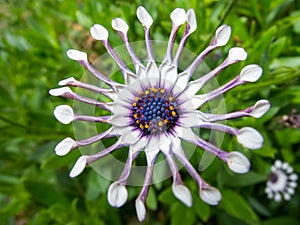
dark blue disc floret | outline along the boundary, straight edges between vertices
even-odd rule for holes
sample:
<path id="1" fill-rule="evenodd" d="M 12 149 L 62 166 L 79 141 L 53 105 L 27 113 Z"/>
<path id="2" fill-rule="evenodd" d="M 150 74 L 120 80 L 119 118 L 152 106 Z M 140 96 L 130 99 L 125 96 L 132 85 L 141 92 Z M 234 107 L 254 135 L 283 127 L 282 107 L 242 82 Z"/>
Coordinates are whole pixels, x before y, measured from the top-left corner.
<path id="1" fill-rule="evenodd" d="M 169 133 L 175 125 L 179 117 L 179 112 L 176 106 L 176 102 L 170 93 L 166 93 L 165 89 L 162 89 L 153 87 L 146 90 L 135 97 L 130 113 L 130 117 L 132 120 L 131 125 L 141 130 L 144 136 L 151 134 L 156 134 L 164 131 Z"/>

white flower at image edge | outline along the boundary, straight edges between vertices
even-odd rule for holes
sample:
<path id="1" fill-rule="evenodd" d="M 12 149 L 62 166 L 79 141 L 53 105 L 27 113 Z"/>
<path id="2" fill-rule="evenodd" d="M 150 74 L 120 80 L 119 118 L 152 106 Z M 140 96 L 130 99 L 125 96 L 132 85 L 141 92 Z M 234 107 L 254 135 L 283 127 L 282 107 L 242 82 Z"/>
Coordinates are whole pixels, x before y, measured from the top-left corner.
<path id="1" fill-rule="evenodd" d="M 277 202 L 279 202 L 283 199 L 287 201 L 291 200 L 291 196 L 295 194 L 295 190 L 297 186 L 298 175 L 297 174 L 292 171 L 294 171 L 292 167 L 286 162 L 282 162 L 281 160 L 276 160 L 274 164 L 274 165 L 271 166 L 271 174 L 268 181 L 265 190 L 266 194 L 269 199 L 273 199 Z"/>
<path id="2" fill-rule="evenodd" d="M 198 108 L 235 87 L 250 82 L 256 82 L 262 74 L 262 69 L 257 65 L 247 65 L 232 80 L 216 89 L 204 94 L 197 94 L 200 89 L 209 81 L 230 65 L 246 59 L 247 55 L 244 49 L 237 47 L 231 48 L 225 60 L 213 70 L 197 79 L 190 80 L 195 71 L 206 56 L 217 48 L 226 45 L 231 35 L 231 28 L 224 24 L 216 30 L 215 35 L 206 49 L 186 68 L 182 72 L 178 72 L 178 63 L 189 35 L 194 32 L 197 26 L 195 14 L 193 9 L 185 10 L 178 8 L 171 13 L 172 27 L 165 55 L 162 62 L 158 65 L 155 59 L 150 38 L 150 28 L 153 22 L 152 16 L 141 5 L 137 10 L 137 18 L 141 22 L 145 35 L 145 49 L 147 53 L 147 59 L 145 65 L 134 52 L 127 35 L 129 27 L 124 20 L 117 18 L 112 21 L 112 26 L 119 34 L 133 62 L 134 71 L 127 67 L 124 62 L 112 48 L 108 39 L 109 33 L 104 27 L 98 24 L 93 25 L 90 30 L 91 36 L 102 43 L 119 68 L 124 78 L 124 83 L 113 81 L 90 64 L 86 53 L 72 49 L 68 50 L 67 54 L 69 58 L 78 62 L 88 71 L 108 86 L 104 88 L 79 81 L 72 77 L 59 82 L 60 88 L 53 89 L 48 92 L 54 96 L 60 96 L 95 106 L 107 111 L 108 116 L 91 116 L 76 114 L 70 106 L 64 105 L 57 106 L 54 112 L 55 117 L 63 124 L 68 124 L 74 121 L 82 121 L 104 123 L 111 125 L 109 129 L 92 137 L 82 140 L 74 140 L 68 136 L 55 147 L 56 154 L 62 156 L 77 148 L 95 143 L 105 138 L 117 137 L 117 141 L 111 146 L 92 155 L 83 155 L 78 159 L 70 173 L 71 177 L 78 176 L 84 169 L 88 165 L 124 146 L 128 146 L 128 157 L 123 170 L 118 180 L 111 184 L 108 191 L 108 203 L 115 207 L 120 207 L 126 202 L 128 194 L 126 188 L 126 184 L 132 164 L 140 152 L 144 151 L 146 155 L 147 167 L 143 184 L 135 205 L 138 219 L 141 221 L 145 219 L 146 213 L 145 203 L 152 178 L 154 166 L 159 153 L 164 154 L 173 178 L 172 190 L 175 196 L 183 203 L 189 207 L 192 205 L 192 198 L 189 190 L 182 181 L 175 159 L 179 160 L 199 186 L 199 196 L 206 204 L 217 205 L 221 199 L 221 193 L 215 188 L 206 183 L 190 163 L 181 145 L 182 140 L 190 142 L 221 159 L 227 164 L 229 169 L 237 173 L 247 173 L 250 168 L 250 161 L 240 152 L 227 152 L 204 140 L 193 132 L 192 128 L 206 129 L 224 132 L 236 137 L 237 141 L 246 148 L 253 149 L 261 148 L 264 139 L 259 132 L 250 127 L 234 128 L 216 122 L 228 120 L 245 116 L 259 118 L 267 112 L 270 107 L 268 100 L 259 100 L 254 105 L 242 110 L 225 114 L 213 114 L 201 112 Z M 79 87 L 105 96 L 111 101 L 103 102 L 82 96 L 72 91 L 70 87 Z M 174 41 L 178 30 L 185 23 L 184 33 L 175 52 L 173 53 Z"/>

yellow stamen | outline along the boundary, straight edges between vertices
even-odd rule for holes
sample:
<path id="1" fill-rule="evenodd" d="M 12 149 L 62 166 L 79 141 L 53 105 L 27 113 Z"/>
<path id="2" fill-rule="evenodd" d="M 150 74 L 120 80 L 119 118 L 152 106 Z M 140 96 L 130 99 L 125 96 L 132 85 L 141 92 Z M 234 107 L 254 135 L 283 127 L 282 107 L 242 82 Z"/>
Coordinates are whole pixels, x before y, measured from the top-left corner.
<path id="1" fill-rule="evenodd" d="M 139 127 L 141 128 L 139 129 L 144 129 L 144 127 L 141 123 Z"/>
<path id="2" fill-rule="evenodd" d="M 145 93 L 147 95 L 151 92 L 148 90 L 146 90 Z"/>
<path id="3" fill-rule="evenodd" d="M 167 124 L 168 122 L 168 120 L 166 119 L 164 119 L 164 123 Z"/>
<path id="4" fill-rule="evenodd" d="M 176 116 L 176 112 L 174 111 L 173 110 L 171 114 L 173 115 L 171 116 Z"/>
<path id="5" fill-rule="evenodd" d="M 161 122 L 162 121 L 158 122 L 158 126 L 160 126 L 160 127 L 164 124 Z"/>
<path id="6" fill-rule="evenodd" d="M 174 98 L 170 96 L 168 99 L 170 101 L 174 100 L 172 99 Z"/>
<path id="7" fill-rule="evenodd" d="M 139 124 L 140 122 L 140 120 L 136 120 L 136 124 Z"/>
<path id="8" fill-rule="evenodd" d="M 138 117 L 138 114 L 134 114 L 133 117 L 136 118 Z"/>
<path id="9" fill-rule="evenodd" d="M 149 125 L 147 124 L 145 124 L 145 128 L 148 129 L 149 127 Z"/>
<path id="10" fill-rule="evenodd" d="M 136 105 L 137 107 L 137 103 L 135 101 L 132 105 L 135 107 Z"/>
<path id="11" fill-rule="evenodd" d="M 136 102 L 137 101 L 139 100 L 139 97 L 136 97 L 134 98 Z"/>
<path id="12" fill-rule="evenodd" d="M 160 91 L 162 94 L 166 92 L 164 91 L 166 90 L 162 89 Z"/>
<path id="13" fill-rule="evenodd" d="M 169 105 L 169 109 L 172 110 L 175 108 L 171 105 L 170 107 Z"/>

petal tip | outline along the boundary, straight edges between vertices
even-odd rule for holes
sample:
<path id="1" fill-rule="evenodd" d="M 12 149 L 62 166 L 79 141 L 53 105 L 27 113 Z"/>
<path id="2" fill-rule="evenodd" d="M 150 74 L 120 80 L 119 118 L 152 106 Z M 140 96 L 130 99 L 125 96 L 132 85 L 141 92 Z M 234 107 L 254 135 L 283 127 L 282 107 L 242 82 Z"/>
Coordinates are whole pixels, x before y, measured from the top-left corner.
<path id="1" fill-rule="evenodd" d="M 172 190 L 176 198 L 178 199 L 187 206 L 190 207 L 192 206 L 192 198 L 191 194 L 189 190 L 186 186 L 182 185 L 172 185 Z"/>
<path id="2" fill-rule="evenodd" d="M 128 197 L 128 193 L 126 187 L 123 185 L 116 182 L 115 182 L 111 184 L 108 190 L 108 198 L 107 198 L 110 205 L 114 207 L 120 207 L 126 203 Z"/>
<path id="3" fill-rule="evenodd" d="M 92 37 L 96 40 L 101 40 L 99 41 L 107 40 L 109 35 L 107 29 L 101 25 L 97 24 L 94 24 L 90 29 L 90 33 Z"/>
<path id="4" fill-rule="evenodd" d="M 137 216 L 139 221 L 141 222 L 145 219 L 146 215 L 146 209 L 143 201 L 139 199 L 137 199 L 135 203 L 136 210 Z"/>
<path id="5" fill-rule="evenodd" d="M 70 106 L 66 105 L 59 105 L 61 106 L 57 106 L 54 111 L 54 115 L 58 121 L 59 121 L 64 124 L 68 124 L 72 122 L 74 118 L 74 114 L 73 110 Z"/>
<path id="6" fill-rule="evenodd" d="M 82 173 L 87 164 L 87 156 L 83 155 L 84 156 L 79 157 L 72 169 L 69 175 L 72 179 L 73 178 L 77 176 L 81 173 Z"/>
<path id="7" fill-rule="evenodd" d="M 68 137 L 64 139 L 56 145 L 55 149 L 55 153 L 59 156 L 63 156 L 70 152 L 71 151 L 73 147 L 76 143 L 72 138 Z"/>
<path id="8" fill-rule="evenodd" d="M 244 155 L 239 152 L 235 152 L 229 152 L 226 157 L 227 159 L 227 164 L 230 170 L 231 170 L 236 173 L 241 173 L 239 174 L 247 173 L 250 169 L 250 165 L 251 167 L 250 161 Z"/>

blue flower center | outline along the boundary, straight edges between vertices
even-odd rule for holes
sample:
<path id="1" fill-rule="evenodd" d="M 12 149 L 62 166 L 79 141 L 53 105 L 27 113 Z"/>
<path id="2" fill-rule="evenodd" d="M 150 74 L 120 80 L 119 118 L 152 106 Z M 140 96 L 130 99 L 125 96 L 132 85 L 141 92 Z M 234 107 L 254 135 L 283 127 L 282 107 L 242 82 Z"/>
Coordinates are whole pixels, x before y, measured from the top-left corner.
<path id="1" fill-rule="evenodd" d="M 164 89 L 152 87 L 153 88 L 148 89 L 136 96 L 133 103 L 131 108 L 130 117 L 132 121 L 131 125 L 141 130 L 143 135 L 150 135 L 156 134 L 162 132 L 170 132 L 175 125 L 179 117 L 179 112 L 176 108 L 177 105 L 175 100 L 170 93 L 167 93 Z"/>

